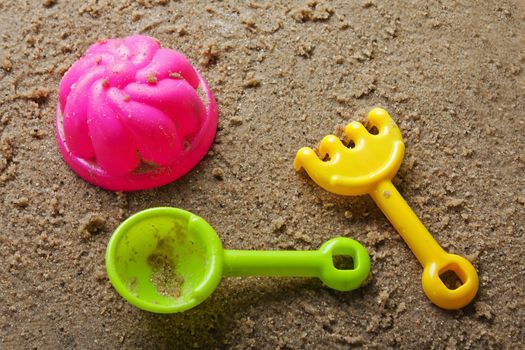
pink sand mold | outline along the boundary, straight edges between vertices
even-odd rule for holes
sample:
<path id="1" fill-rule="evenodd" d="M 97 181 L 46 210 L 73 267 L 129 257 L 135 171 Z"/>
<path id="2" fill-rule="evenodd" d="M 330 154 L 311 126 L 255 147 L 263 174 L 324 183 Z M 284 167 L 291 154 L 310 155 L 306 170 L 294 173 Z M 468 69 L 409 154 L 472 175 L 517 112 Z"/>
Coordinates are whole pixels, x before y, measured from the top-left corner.
<path id="1" fill-rule="evenodd" d="M 205 81 L 181 53 L 167 48 L 161 48 L 159 42 L 148 36 L 135 35 L 122 39 L 110 39 L 93 44 L 81 59 L 74 63 L 64 76 L 59 87 L 59 103 L 56 122 L 58 143 L 64 160 L 83 179 L 102 188 L 117 191 L 130 191 L 148 189 L 164 185 L 173 181 L 190 171 L 206 154 L 213 141 L 217 126 L 217 106 L 213 95 Z M 200 99 L 197 89 L 201 87 L 207 99 L 206 104 Z"/>

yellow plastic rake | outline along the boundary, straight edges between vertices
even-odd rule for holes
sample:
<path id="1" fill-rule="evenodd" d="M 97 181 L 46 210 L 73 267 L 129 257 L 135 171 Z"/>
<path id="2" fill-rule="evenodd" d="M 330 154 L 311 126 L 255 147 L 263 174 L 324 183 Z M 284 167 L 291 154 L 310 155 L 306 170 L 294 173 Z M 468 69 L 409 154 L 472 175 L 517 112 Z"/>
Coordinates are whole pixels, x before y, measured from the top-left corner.
<path id="1" fill-rule="evenodd" d="M 391 182 L 402 162 L 405 148 L 400 130 L 396 124 L 385 110 L 376 108 L 368 113 L 367 129 L 363 124 L 355 121 L 346 126 L 345 134 L 351 147 L 347 147 L 336 135 L 329 135 L 323 138 L 318 149 L 319 156 L 310 148 L 306 147 L 299 149 L 294 162 L 294 167 L 298 172 L 302 167 L 318 185 L 331 192 L 342 195 L 360 195 L 369 194 L 406 242 L 423 267 L 422 284 L 427 297 L 435 304 L 446 309 L 459 309 L 470 303 L 477 293 L 479 282 L 477 272 L 470 262 L 461 256 L 447 253 L 434 239 Z M 452 271 L 461 279 L 462 285 L 455 289 L 448 288 L 439 276 L 448 271 Z M 377 134 L 368 131 L 377 128 Z M 323 161 L 328 154 L 329 160 Z"/>

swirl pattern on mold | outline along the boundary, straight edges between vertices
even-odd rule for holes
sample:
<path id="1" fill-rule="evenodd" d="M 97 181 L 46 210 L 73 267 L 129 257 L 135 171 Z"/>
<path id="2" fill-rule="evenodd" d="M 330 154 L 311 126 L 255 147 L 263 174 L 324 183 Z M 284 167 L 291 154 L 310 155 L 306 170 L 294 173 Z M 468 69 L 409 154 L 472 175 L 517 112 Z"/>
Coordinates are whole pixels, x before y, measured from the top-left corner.
<path id="1" fill-rule="evenodd" d="M 184 152 L 191 151 L 192 139 L 199 131 L 206 117 L 206 108 L 198 94 L 199 76 L 188 60 L 180 52 L 160 47 L 159 41 L 147 36 L 136 35 L 121 39 L 112 39 L 98 42 L 90 47 L 82 58 L 75 63 L 64 76 L 59 86 L 59 104 L 65 141 L 71 153 L 80 158 L 96 164 L 106 172 L 117 176 L 139 171 L 144 165 L 155 168 L 175 164 Z"/>

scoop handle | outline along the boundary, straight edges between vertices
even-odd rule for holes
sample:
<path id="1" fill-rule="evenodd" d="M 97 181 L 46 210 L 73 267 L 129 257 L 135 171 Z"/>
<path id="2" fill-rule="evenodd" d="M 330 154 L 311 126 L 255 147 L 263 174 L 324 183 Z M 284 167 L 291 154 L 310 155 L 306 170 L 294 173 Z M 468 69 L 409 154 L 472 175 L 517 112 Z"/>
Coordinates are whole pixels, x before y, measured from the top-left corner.
<path id="1" fill-rule="evenodd" d="M 437 305 L 446 309 L 459 309 L 470 303 L 477 293 L 479 282 L 477 272 L 470 262 L 463 257 L 445 252 L 432 236 L 397 190 L 390 180 L 385 180 L 377 185 L 374 191 L 369 194 L 405 241 L 424 268 L 422 279 L 423 288 L 428 298 Z M 440 278 L 440 275 L 447 271 L 453 271 L 462 280 L 462 285 L 455 289 L 449 289 Z"/>
<path id="2" fill-rule="evenodd" d="M 306 277 L 318 277 L 329 287 L 341 291 L 348 291 L 358 288 L 368 277 L 370 270 L 370 260 L 366 249 L 356 241 L 345 237 L 337 237 L 324 243 L 319 250 L 311 251 L 262 251 L 224 250 L 223 276 L 273 276 Z M 341 270 L 334 267 L 333 257 L 338 255 L 351 256 L 355 267 L 350 270 Z"/>

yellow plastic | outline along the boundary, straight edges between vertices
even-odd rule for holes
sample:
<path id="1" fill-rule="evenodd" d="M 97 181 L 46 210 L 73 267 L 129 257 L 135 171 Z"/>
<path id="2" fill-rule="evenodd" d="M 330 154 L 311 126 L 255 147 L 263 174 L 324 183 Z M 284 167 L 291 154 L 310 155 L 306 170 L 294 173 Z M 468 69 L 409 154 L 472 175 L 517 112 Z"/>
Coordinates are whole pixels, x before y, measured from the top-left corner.
<path id="1" fill-rule="evenodd" d="M 380 108 L 376 108 L 368 113 L 367 127 L 355 121 L 346 126 L 345 133 L 347 140 L 353 147 L 347 147 L 337 136 L 327 135 L 320 143 L 317 155 L 311 148 L 305 147 L 299 150 L 294 161 L 294 167 L 298 172 L 302 167 L 318 185 L 331 192 L 343 195 L 357 195 L 370 194 L 373 199 L 405 241 L 424 268 L 422 279 L 423 288 L 428 298 L 435 304 L 445 309 L 459 309 L 470 303 L 476 295 L 479 283 L 477 272 L 470 262 L 463 257 L 445 252 L 434 239 L 391 182 L 402 162 L 405 148 L 400 130 L 386 111 Z M 448 289 L 439 276 L 447 271 L 452 271 L 460 278 L 462 285 L 455 289 Z M 377 129 L 377 134 L 372 134 L 369 130 Z"/>

